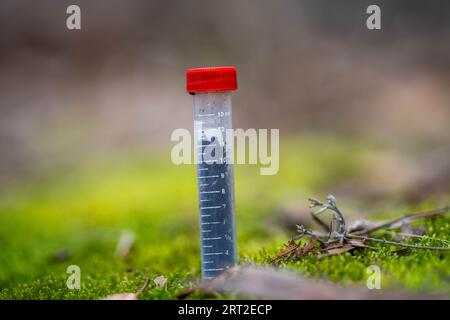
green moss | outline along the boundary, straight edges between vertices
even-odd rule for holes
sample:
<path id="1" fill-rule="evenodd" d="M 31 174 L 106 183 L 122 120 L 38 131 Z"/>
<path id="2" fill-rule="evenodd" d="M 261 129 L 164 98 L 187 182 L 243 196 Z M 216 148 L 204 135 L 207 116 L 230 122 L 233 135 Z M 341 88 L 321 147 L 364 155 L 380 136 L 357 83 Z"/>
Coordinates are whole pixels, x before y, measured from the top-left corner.
<path id="1" fill-rule="evenodd" d="M 167 289 L 160 289 L 154 284 L 142 295 L 141 299 L 172 299 L 178 291 L 192 284 L 200 273 L 196 182 L 194 166 L 175 166 L 168 161 L 169 151 L 164 158 L 146 154 L 137 154 L 107 158 L 85 163 L 64 172 L 53 172 L 52 177 L 5 188 L 0 199 L 0 299 L 94 299 L 121 292 L 133 292 L 142 286 L 146 277 L 154 278 L 163 274 L 168 280 Z M 274 208 L 291 195 L 303 194 L 305 203 L 307 196 L 326 193 L 329 186 L 341 179 L 347 180 L 365 171 L 358 158 L 372 147 L 358 142 L 345 142 L 328 138 L 308 138 L 304 140 L 294 140 L 283 142 L 279 175 L 261 177 L 256 166 L 236 166 L 236 191 L 239 251 L 240 262 L 266 263 L 267 259 L 279 250 L 289 236 L 282 230 L 269 224 L 275 213 Z M 450 254 L 412 250 L 403 255 L 394 253 L 398 248 L 389 247 L 377 251 L 363 250 L 319 260 L 311 256 L 279 266 L 313 277 L 324 277 L 335 282 L 364 284 L 367 278 L 366 267 L 372 264 L 378 264 L 383 270 L 382 285 L 450 294 Z M 128 260 L 124 261 L 115 257 L 114 252 L 118 236 L 126 229 L 136 234 L 136 243 Z M 449 219 L 443 218 L 426 223 L 428 235 L 449 240 Z M 68 290 L 65 284 L 67 279 L 66 269 L 71 263 L 81 267 L 81 290 Z M 51 261 L 50 256 L 63 249 L 71 253 L 67 260 Z M 431 239 L 423 239 L 422 244 L 440 244 Z M 429 208 L 436 204 L 428 203 L 422 206 Z M 204 298 L 200 293 L 191 298 Z M 390 216 L 401 213 L 391 211 Z"/>

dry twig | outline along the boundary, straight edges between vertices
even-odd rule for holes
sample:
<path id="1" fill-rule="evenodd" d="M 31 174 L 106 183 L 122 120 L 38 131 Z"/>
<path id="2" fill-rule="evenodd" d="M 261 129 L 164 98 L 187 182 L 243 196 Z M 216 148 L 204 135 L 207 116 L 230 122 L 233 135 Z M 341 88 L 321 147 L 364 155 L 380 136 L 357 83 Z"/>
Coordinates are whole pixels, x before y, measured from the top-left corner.
<path id="1" fill-rule="evenodd" d="M 378 224 L 368 223 L 362 224 L 355 229 L 347 227 L 345 217 L 338 207 L 334 196 L 330 195 L 326 196 L 327 204 L 315 199 L 309 199 L 311 208 L 320 207 L 317 211 L 311 213 L 314 220 L 328 232 L 321 232 L 309 230 L 302 225 L 297 225 L 298 235 L 291 240 L 270 262 L 275 263 L 294 258 L 313 252 L 323 253 L 319 255 L 319 259 L 325 257 L 350 251 L 356 248 L 363 248 L 378 249 L 367 245 L 364 242 L 373 242 L 407 248 L 440 251 L 450 251 L 450 247 L 443 247 L 425 246 L 406 243 L 371 237 L 369 237 L 370 234 L 386 228 L 390 229 L 404 226 L 413 221 L 420 219 L 437 217 L 450 211 L 450 206 L 435 209 L 417 213 L 408 214 L 390 221 Z M 330 227 L 318 216 L 329 210 L 333 214 Z M 306 236 L 310 238 L 310 241 L 302 247 L 300 242 L 294 241 Z M 313 238 L 315 242 L 320 242 L 320 247 L 311 247 L 310 243 Z M 397 236 L 424 237 L 416 235 L 412 236 L 401 232 L 396 234 Z M 439 239 L 433 239 L 445 243 L 446 241 Z M 309 250 L 305 250 L 307 246 Z"/>

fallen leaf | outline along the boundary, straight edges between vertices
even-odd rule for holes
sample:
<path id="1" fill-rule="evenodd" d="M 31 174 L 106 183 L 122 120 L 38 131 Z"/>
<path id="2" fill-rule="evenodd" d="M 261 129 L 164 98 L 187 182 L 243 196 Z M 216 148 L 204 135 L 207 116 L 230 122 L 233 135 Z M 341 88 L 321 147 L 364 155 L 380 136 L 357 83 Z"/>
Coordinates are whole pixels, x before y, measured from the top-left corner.
<path id="1" fill-rule="evenodd" d="M 283 249 L 276 254 L 270 261 L 270 263 L 274 264 L 292 257 L 296 257 L 303 256 L 307 254 L 312 253 L 317 250 L 316 242 L 317 244 L 319 241 L 319 239 L 315 237 L 311 237 L 307 243 L 302 247 L 300 241 L 298 244 L 295 240 L 291 240 L 285 245 Z"/>
<path id="2" fill-rule="evenodd" d="M 167 282 L 167 280 L 164 276 L 160 275 L 162 276 L 159 276 L 153 280 L 155 284 L 161 288 L 164 288 Z"/>
<path id="3" fill-rule="evenodd" d="M 379 291 L 369 290 L 365 287 L 345 286 L 308 279 L 292 272 L 283 271 L 271 268 L 250 266 L 232 268 L 213 279 L 201 281 L 197 286 L 182 291 L 176 296 L 179 298 L 185 298 L 190 294 L 197 291 L 205 293 L 226 292 L 240 295 L 246 297 L 255 297 L 261 299 L 286 300 L 325 300 L 332 299 L 347 300 L 370 299 L 435 299 L 440 297 L 411 294 L 399 291 L 393 291 L 387 290 Z"/>
<path id="4" fill-rule="evenodd" d="M 99 300 L 138 300 L 140 295 L 143 293 L 148 286 L 150 282 L 150 280 L 151 279 L 147 278 L 143 286 L 135 293 L 123 293 L 115 294 L 105 297 Z"/>
<path id="5" fill-rule="evenodd" d="M 122 293 L 120 294 L 116 294 L 100 299 L 103 300 L 138 300 L 138 295 L 135 293 Z"/>
<path id="6" fill-rule="evenodd" d="M 281 251 L 277 253 L 275 257 L 272 258 L 270 262 L 272 263 L 276 263 L 286 259 L 290 257 L 290 255 L 294 253 L 298 248 L 299 247 L 298 245 L 294 240 L 290 240 L 284 247 Z"/>
<path id="7" fill-rule="evenodd" d="M 310 239 L 303 247 L 299 248 L 301 251 L 301 255 L 305 255 L 309 253 L 313 252 L 318 248 L 314 245 L 319 241 L 317 237 L 311 237 Z M 300 255 L 298 252 L 297 255 Z"/>

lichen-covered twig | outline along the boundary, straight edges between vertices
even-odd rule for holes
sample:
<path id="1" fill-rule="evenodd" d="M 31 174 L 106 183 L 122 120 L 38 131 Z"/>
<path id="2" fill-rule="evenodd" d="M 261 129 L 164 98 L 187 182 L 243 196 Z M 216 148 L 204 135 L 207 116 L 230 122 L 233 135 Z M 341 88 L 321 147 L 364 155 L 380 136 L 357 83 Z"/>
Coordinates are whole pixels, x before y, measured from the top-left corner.
<path id="1" fill-rule="evenodd" d="M 326 197 L 328 204 L 323 203 L 317 199 L 309 198 L 310 204 L 310 208 L 321 207 L 317 211 L 312 213 L 313 217 L 317 218 L 323 225 L 327 225 L 323 221 L 318 218 L 318 215 L 326 211 L 326 210 L 330 210 L 334 212 L 333 219 L 336 223 L 335 228 L 336 226 L 335 232 L 341 233 L 345 232 L 346 228 L 346 222 L 344 216 L 338 208 L 336 202 L 336 198 L 331 194 Z"/>
<path id="2" fill-rule="evenodd" d="M 450 205 L 446 205 L 446 206 L 439 208 L 431 210 L 421 212 L 417 213 L 411 213 L 387 222 L 384 222 L 373 227 L 367 229 L 354 232 L 353 234 L 369 234 L 384 228 L 388 228 L 401 223 L 405 223 L 420 219 L 436 217 L 449 212 L 450 210 Z"/>
<path id="3" fill-rule="evenodd" d="M 450 251 L 450 247 L 439 247 L 418 245 L 370 237 L 369 234 L 385 228 L 390 228 L 419 219 L 435 217 L 446 213 L 450 211 L 450 206 L 446 206 L 441 208 L 418 213 L 408 214 L 396 219 L 373 226 L 366 227 L 353 231 L 346 226 L 346 221 L 344 215 L 337 206 L 336 199 L 333 195 L 326 196 L 327 204 L 315 199 L 309 199 L 311 208 L 319 207 L 319 209 L 311 213 L 312 217 L 324 229 L 328 228 L 328 232 L 321 232 L 306 229 L 303 225 L 297 225 L 297 229 L 298 235 L 294 237 L 289 244 L 281 251 L 277 255 L 271 262 L 282 261 L 298 255 L 293 255 L 292 252 L 302 252 L 301 242 L 297 243 L 294 241 L 306 236 L 318 240 L 321 244 L 320 248 L 315 248 L 317 252 L 325 250 L 329 253 L 324 255 L 325 256 L 346 252 L 358 247 L 363 248 L 372 248 L 364 244 L 364 242 L 373 242 L 402 247 L 417 249 L 440 251 Z M 318 216 L 327 210 L 332 211 L 333 215 L 330 227 Z M 305 253 L 314 252 L 310 247 Z M 447 244 L 446 241 L 439 239 L 432 239 L 437 240 Z"/>

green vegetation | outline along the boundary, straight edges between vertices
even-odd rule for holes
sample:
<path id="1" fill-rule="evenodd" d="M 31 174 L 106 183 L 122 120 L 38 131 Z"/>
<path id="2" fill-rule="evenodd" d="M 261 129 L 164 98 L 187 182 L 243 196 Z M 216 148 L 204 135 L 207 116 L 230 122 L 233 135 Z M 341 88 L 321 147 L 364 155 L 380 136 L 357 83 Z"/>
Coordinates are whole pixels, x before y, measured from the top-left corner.
<path id="1" fill-rule="evenodd" d="M 172 299 L 177 292 L 193 283 L 200 275 L 199 244 L 195 166 L 173 166 L 169 159 L 169 151 L 164 151 L 157 157 L 152 154 L 139 154 L 116 156 L 80 163 L 77 167 L 26 183 L 22 182 L 3 188 L 0 199 L 0 299 L 96 299 L 113 293 L 134 292 L 143 284 L 146 277 L 154 278 L 163 274 L 168 280 L 166 289 L 157 288 L 153 282 L 140 299 Z M 277 209 L 285 200 L 297 199 L 306 209 L 308 196 L 320 197 L 332 192 L 333 186 L 341 180 L 351 181 L 354 177 L 368 174 L 362 158 L 368 152 L 381 147 L 357 141 L 339 140 L 316 137 L 303 140 L 286 141 L 282 144 L 279 174 L 274 176 L 260 176 L 258 166 L 236 166 L 237 225 L 240 262 L 262 263 L 275 254 L 292 235 L 273 223 L 279 213 Z M 410 251 L 395 253 L 400 248 L 386 247 L 379 251 L 361 250 L 332 257 L 318 261 L 314 256 L 281 265 L 313 277 L 320 276 L 336 282 L 365 284 L 367 265 L 378 264 L 383 268 L 383 287 L 400 287 L 417 291 L 436 292 L 450 295 L 450 256 L 449 252 Z M 396 208 L 375 217 L 382 218 L 398 216 L 410 210 L 428 209 L 443 204 L 430 202 L 412 206 L 402 200 L 401 195 L 393 195 L 392 201 L 397 203 Z M 127 229 L 136 235 L 136 241 L 129 258 L 125 260 L 117 258 L 114 253 L 119 235 Z M 445 217 L 426 222 L 427 236 L 450 240 L 450 218 Z M 66 289 L 66 268 L 73 263 L 81 267 L 81 290 Z M 382 212 L 372 204 L 350 200 L 369 211 Z M 70 253 L 67 259 L 50 259 L 62 249 Z M 431 239 L 422 239 L 419 243 L 425 245 L 443 245 Z M 345 211 L 347 201 L 340 199 L 341 208 Z"/>

